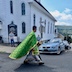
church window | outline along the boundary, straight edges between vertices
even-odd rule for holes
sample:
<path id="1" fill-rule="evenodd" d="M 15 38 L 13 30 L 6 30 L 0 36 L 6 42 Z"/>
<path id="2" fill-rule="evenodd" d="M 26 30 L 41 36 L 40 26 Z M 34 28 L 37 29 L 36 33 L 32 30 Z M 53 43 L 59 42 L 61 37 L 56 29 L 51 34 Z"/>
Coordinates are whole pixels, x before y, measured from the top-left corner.
<path id="1" fill-rule="evenodd" d="M 25 3 L 22 3 L 21 6 L 22 11 L 22 15 L 25 15 Z"/>
<path id="2" fill-rule="evenodd" d="M 49 33 L 49 28 L 50 22 L 48 22 L 48 35 Z"/>
<path id="3" fill-rule="evenodd" d="M 13 15 L 13 3 L 14 2 L 10 1 L 10 11 Z"/>
<path id="4" fill-rule="evenodd" d="M 36 18 L 36 15 L 34 13 L 33 18 L 33 23 L 35 27 Z"/>
<path id="5" fill-rule="evenodd" d="M 52 28 L 52 22 L 51 24 L 51 28 L 50 32 L 51 34 L 53 29 Z"/>
<path id="6" fill-rule="evenodd" d="M 25 21 L 24 23 L 23 21 L 22 26 L 22 33 L 25 33 L 26 31 Z"/>

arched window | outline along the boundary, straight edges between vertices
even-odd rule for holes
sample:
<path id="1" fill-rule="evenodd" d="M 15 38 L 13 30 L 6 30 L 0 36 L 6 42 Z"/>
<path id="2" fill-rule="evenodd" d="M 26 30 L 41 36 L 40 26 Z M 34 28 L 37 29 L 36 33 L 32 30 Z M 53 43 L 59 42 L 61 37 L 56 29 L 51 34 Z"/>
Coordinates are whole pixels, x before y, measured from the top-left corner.
<path id="1" fill-rule="evenodd" d="M 52 22 L 51 25 L 50 33 L 52 33 L 52 29 L 53 31 L 52 26 Z"/>
<path id="2" fill-rule="evenodd" d="M 52 24 L 50 22 L 50 35 L 52 31 Z"/>
<path id="3" fill-rule="evenodd" d="M 21 6 L 22 15 L 25 15 L 25 3 L 22 3 Z"/>
<path id="4" fill-rule="evenodd" d="M 35 27 L 36 19 L 36 15 L 34 13 L 33 18 L 33 23 Z"/>
<path id="5" fill-rule="evenodd" d="M 48 22 L 48 33 L 49 35 L 49 30 L 50 22 Z"/>
<path id="6" fill-rule="evenodd" d="M 10 11 L 13 15 L 13 1 L 10 1 Z"/>
<path id="7" fill-rule="evenodd" d="M 25 21 L 24 23 L 23 21 L 22 26 L 22 33 L 25 33 L 26 31 Z"/>

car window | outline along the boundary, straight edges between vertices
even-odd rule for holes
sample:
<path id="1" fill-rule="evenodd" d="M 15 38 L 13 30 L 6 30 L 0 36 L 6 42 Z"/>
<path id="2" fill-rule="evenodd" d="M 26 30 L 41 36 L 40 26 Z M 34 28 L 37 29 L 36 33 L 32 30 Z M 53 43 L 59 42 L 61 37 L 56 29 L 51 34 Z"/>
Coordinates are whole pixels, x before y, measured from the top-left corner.
<path id="1" fill-rule="evenodd" d="M 49 42 L 54 43 L 59 43 L 59 40 L 52 40 Z"/>
<path id="2" fill-rule="evenodd" d="M 68 44 L 68 41 L 63 41 L 64 44 Z"/>

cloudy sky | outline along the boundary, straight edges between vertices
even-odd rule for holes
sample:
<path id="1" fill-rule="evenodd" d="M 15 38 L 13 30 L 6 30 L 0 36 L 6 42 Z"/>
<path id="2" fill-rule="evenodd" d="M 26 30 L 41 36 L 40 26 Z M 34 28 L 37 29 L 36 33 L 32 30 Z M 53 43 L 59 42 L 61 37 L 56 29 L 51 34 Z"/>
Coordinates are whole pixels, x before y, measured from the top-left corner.
<path id="1" fill-rule="evenodd" d="M 56 20 L 57 20 L 56 25 L 71 25 L 72 27 L 72 0 L 41 0 L 42 5 L 54 16 Z"/>

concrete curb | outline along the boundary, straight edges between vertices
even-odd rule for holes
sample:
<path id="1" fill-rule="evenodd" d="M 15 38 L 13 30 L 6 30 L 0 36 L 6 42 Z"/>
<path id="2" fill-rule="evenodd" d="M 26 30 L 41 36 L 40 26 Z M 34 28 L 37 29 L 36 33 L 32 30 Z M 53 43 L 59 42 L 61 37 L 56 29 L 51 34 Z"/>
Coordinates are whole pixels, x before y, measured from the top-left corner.
<path id="1" fill-rule="evenodd" d="M 0 52 L 10 53 L 17 47 L 13 47 L 0 45 Z"/>

